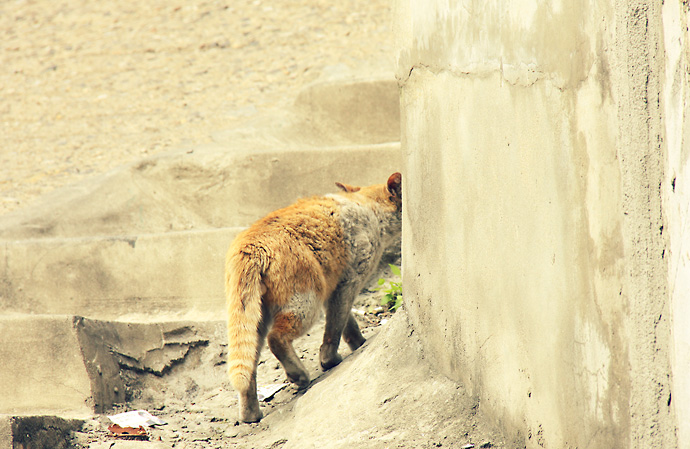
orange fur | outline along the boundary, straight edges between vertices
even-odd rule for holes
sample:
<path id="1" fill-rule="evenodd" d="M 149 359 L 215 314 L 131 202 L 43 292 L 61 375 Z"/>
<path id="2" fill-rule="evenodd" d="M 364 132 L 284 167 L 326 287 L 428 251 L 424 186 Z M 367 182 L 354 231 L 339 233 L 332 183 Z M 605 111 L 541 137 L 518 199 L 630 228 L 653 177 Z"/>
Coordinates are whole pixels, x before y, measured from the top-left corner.
<path id="1" fill-rule="evenodd" d="M 347 333 L 345 340 L 353 348 L 360 346 L 364 340 L 353 317 L 348 321 L 352 300 L 361 287 L 362 265 L 368 273 L 382 251 L 381 234 L 390 230 L 377 227 L 392 220 L 394 232 L 399 233 L 401 203 L 400 174 L 393 174 L 387 184 L 361 188 L 337 183 L 342 190 L 340 194 L 302 199 L 292 205 L 269 214 L 238 235 L 228 250 L 225 269 L 225 285 L 228 311 L 229 373 L 232 384 L 240 393 L 240 408 L 243 421 L 255 421 L 261 418 L 256 392 L 256 369 L 259 353 L 269 330 L 269 346 L 282 363 L 290 380 L 303 387 L 308 384 L 308 375 L 294 353 L 291 342 L 308 329 L 314 321 L 316 312 L 322 306 L 331 311 L 327 316 L 327 330 L 322 347 L 322 366 L 326 369 L 338 363 L 337 346 L 343 331 Z M 363 226 L 373 228 L 364 236 L 374 252 L 362 255 L 357 247 L 362 238 L 357 232 Z"/>
<path id="2" fill-rule="evenodd" d="M 346 261 L 342 238 L 342 230 L 337 221 L 338 210 L 332 198 L 313 198 L 300 200 L 295 204 L 271 213 L 237 236 L 226 255 L 226 291 L 228 312 L 229 354 L 229 374 L 234 387 L 241 391 L 247 388 L 252 371 L 258 342 L 256 331 L 262 318 L 261 298 L 259 282 L 263 282 L 266 290 L 264 301 L 267 306 L 285 306 L 295 292 L 314 291 L 323 302 L 334 289 Z"/>

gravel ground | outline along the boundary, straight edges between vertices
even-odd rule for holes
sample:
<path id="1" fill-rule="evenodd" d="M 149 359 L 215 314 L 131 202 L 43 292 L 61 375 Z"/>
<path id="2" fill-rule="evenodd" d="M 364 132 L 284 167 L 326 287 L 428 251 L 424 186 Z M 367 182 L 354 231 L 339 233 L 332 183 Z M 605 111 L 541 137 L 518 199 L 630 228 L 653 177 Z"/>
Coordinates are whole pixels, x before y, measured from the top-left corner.
<path id="1" fill-rule="evenodd" d="M 394 65 L 390 2 L 386 0 L 294 0 L 283 2 L 264 2 L 257 0 L 194 1 L 168 0 L 102 2 L 9 0 L 0 4 L 0 215 L 25 206 L 41 194 L 131 161 L 181 145 L 209 142 L 211 132 L 231 127 L 239 119 L 291 103 L 301 87 L 336 72 L 362 74 Z"/>

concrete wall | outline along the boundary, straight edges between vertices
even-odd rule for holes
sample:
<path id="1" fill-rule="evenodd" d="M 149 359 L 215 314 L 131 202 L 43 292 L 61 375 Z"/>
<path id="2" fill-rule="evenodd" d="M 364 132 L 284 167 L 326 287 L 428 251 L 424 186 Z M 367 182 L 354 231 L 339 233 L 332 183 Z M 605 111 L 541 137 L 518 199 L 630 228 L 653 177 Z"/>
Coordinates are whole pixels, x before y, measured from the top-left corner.
<path id="1" fill-rule="evenodd" d="M 396 4 L 396 34 L 399 40 L 398 80 L 401 86 L 401 130 L 405 172 L 404 273 L 407 308 L 437 368 L 452 378 L 464 381 L 509 437 L 532 447 L 690 447 L 690 230 L 688 220 L 690 169 L 686 107 L 688 96 L 688 10 L 681 2 L 627 1 L 507 1 L 399 0 Z"/>
<path id="2" fill-rule="evenodd" d="M 677 420 L 679 447 L 690 448 L 690 228 L 690 142 L 690 117 L 688 113 L 690 102 L 690 40 L 688 29 L 690 18 L 687 7 L 681 7 L 675 2 L 666 2 L 662 9 L 662 16 L 665 57 L 662 89 L 663 117 L 665 144 L 666 170 L 664 178 L 664 212 L 666 219 L 669 255 L 668 260 L 668 284 L 671 307 L 673 346 L 672 350 L 673 400 Z"/>

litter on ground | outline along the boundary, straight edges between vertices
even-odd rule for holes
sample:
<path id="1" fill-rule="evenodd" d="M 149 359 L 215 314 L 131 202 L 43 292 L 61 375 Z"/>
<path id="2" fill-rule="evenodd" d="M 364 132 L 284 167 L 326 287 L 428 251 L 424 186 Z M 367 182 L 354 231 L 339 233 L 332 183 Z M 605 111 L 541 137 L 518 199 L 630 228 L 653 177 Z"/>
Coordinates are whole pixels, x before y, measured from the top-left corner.
<path id="1" fill-rule="evenodd" d="M 164 425 L 166 422 L 144 410 L 137 410 L 108 416 L 109 419 L 115 424 L 123 428 L 129 427 L 133 428 L 146 427 L 157 425 Z"/>

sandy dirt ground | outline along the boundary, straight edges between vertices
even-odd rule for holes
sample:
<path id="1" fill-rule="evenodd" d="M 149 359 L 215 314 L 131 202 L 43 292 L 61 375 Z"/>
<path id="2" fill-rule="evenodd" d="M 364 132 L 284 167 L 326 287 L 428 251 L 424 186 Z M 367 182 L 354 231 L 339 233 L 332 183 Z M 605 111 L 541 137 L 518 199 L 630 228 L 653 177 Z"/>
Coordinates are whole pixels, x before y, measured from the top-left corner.
<path id="1" fill-rule="evenodd" d="M 249 0 L 184 2 L 179 0 L 123 1 L 114 2 L 12 0 L 0 3 L 0 189 L 0 215 L 25 206 L 41 194 L 126 163 L 185 144 L 208 142 L 212 132 L 232 127 L 237 120 L 291 103 L 301 87 L 335 73 L 363 73 L 394 65 L 390 2 L 386 0 L 300 0 L 280 2 Z"/>

